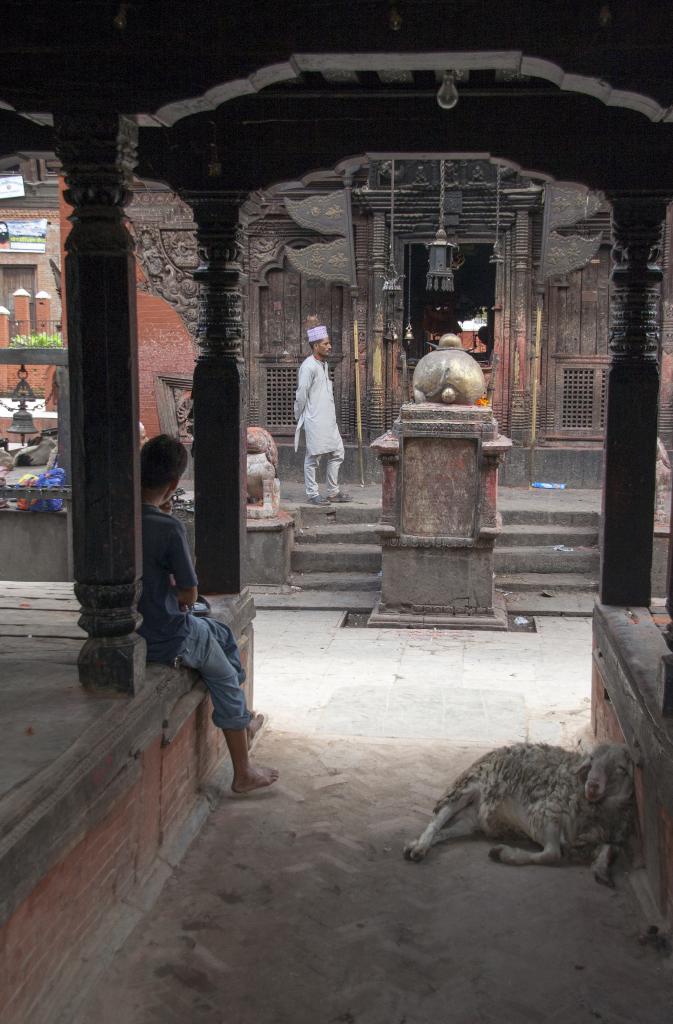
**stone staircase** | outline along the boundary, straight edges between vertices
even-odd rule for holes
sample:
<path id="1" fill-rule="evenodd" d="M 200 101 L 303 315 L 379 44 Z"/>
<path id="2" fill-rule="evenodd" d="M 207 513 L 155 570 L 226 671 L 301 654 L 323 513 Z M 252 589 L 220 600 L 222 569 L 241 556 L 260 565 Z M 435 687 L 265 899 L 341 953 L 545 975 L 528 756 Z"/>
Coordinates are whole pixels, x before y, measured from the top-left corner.
<path id="1" fill-rule="evenodd" d="M 508 595 L 522 594 L 508 602 L 523 612 L 533 595 L 543 596 L 543 608 L 550 613 L 559 611 L 554 598 L 563 593 L 585 595 L 587 609 L 597 588 L 599 564 L 598 537 L 598 513 L 590 511 L 528 509 L 503 507 L 503 531 L 496 542 L 495 557 L 496 587 Z M 295 545 L 292 554 L 293 584 L 305 590 L 376 592 L 380 587 L 381 550 L 376 527 L 380 512 L 377 507 L 337 506 L 316 509 L 301 504 L 296 513 Z"/>

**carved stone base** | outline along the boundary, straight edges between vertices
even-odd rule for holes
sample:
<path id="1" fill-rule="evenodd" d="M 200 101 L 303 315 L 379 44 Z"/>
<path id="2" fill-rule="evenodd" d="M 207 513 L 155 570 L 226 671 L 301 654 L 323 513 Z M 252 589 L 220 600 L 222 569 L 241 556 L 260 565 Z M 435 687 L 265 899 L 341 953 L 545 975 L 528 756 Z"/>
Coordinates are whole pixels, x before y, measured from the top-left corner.
<path id="1" fill-rule="evenodd" d="M 471 612 L 464 608 L 457 608 L 425 606 L 415 606 L 388 608 L 379 601 L 375 606 L 367 623 L 368 627 L 429 628 L 483 630 L 503 631 L 508 629 L 507 616 L 504 599 L 501 595 L 495 595 L 491 609 L 475 609 Z"/>
<path id="2" fill-rule="evenodd" d="M 246 512 L 247 519 L 270 520 L 277 518 L 280 508 L 280 480 L 276 478 L 274 479 L 265 479 L 261 481 L 262 487 L 262 498 L 261 502 L 256 502 L 248 501 Z M 248 455 L 248 463 L 252 457 Z"/>
<path id="3" fill-rule="evenodd" d="M 288 583 L 290 575 L 292 549 L 294 537 L 294 520 L 288 513 L 281 510 L 272 518 L 247 519 L 246 577 L 252 585 L 282 585 Z"/>
<path id="4" fill-rule="evenodd" d="M 109 695 L 112 690 L 124 695 L 136 695 L 143 689 L 145 682 L 146 650 L 145 640 L 135 633 L 119 637 L 90 637 L 83 646 L 78 658 L 78 665 L 80 682 L 87 690 L 104 692 Z"/>

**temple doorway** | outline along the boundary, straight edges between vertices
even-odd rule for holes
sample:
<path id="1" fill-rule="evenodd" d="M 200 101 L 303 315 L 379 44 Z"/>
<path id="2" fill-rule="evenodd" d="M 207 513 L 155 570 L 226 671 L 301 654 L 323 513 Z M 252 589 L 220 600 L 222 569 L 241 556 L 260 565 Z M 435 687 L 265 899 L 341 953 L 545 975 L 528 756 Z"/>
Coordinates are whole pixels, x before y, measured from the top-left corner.
<path id="1" fill-rule="evenodd" d="M 405 282 L 404 307 L 405 341 L 410 366 L 426 354 L 443 333 L 452 332 L 461 335 L 464 347 L 475 352 L 483 362 L 492 346 L 496 289 L 496 264 L 489 262 L 493 252 L 493 245 L 465 242 L 457 251 L 453 263 L 454 291 L 428 291 L 426 285 L 428 262 L 428 247 L 426 242 L 408 242 L 405 246 L 404 264 Z"/>

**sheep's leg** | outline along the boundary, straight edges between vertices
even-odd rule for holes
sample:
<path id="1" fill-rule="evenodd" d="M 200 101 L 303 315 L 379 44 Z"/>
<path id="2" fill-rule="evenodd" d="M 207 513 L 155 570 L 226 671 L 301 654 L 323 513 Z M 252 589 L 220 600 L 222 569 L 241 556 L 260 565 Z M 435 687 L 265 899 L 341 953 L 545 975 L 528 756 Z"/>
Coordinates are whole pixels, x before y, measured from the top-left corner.
<path id="1" fill-rule="evenodd" d="M 610 844 L 605 844 L 600 848 L 598 853 L 591 866 L 593 871 L 595 880 L 599 883 L 610 887 L 614 887 L 614 881 L 612 877 L 612 865 L 618 853 L 618 849 Z"/>
<path id="2" fill-rule="evenodd" d="M 465 818 L 457 819 L 457 815 L 472 803 L 474 793 L 463 794 L 457 801 L 447 801 L 433 816 L 429 824 L 418 839 L 410 842 L 404 847 L 404 855 L 407 860 L 420 861 L 425 857 L 431 846 L 448 839 L 471 834 L 476 830 L 476 818 L 473 813 Z M 451 825 L 446 827 L 450 821 Z"/>
<path id="3" fill-rule="evenodd" d="M 455 839 L 470 836 L 479 831 L 479 826 L 476 813 L 473 807 L 464 809 L 466 810 L 448 825 L 437 832 L 433 845 Z"/>
<path id="4" fill-rule="evenodd" d="M 557 828 L 552 827 L 546 831 L 543 849 L 539 851 L 530 851 L 506 845 L 499 845 L 492 848 L 489 852 L 489 858 L 505 864 L 518 866 L 535 864 L 544 865 L 557 864 L 561 862 L 561 850 L 559 833 Z"/>

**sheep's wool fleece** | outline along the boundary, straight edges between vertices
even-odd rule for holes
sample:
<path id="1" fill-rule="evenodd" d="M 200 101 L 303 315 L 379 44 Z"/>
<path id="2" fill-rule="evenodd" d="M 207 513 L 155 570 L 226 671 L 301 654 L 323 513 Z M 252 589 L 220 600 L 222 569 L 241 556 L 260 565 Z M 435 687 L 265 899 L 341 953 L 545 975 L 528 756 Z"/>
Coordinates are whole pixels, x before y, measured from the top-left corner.
<path id="1" fill-rule="evenodd" d="M 476 785 L 481 793 L 479 809 L 479 826 L 485 835 L 494 837 L 511 830 L 523 833 L 544 846 L 545 831 L 550 821 L 556 821 L 561 829 L 562 845 L 583 859 L 582 854 L 590 858 L 593 846 L 611 840 L 618 841 L 630 831 L 630 815 L 623 806 L 611 808 L 602 803 L 591 805 L 584 798 L 582 785 L 578 782 L 577 771 L 583 759 L 581 754 L 542 744 L 518 744 L 493 751 L 483 756 L 466 770 L 437 802 L 435 812 Z M 525 810 L 526 824 L 510 815 L 513 799 Z"/>
<path id="2" fill-rule="evenodd" d="M 295 452 L 298 448 L 300 431 L 303 426 L 305 434 L 307 452 L 311 455 L 320 455 L 337 450 L 342 443 L 337 424 L 332 383 L 330 379 L 327 363 L 320 361 L 312 355 L 304 360 L 299 369 L 298 380 L 294 410 L 297 426 L 295 434 Z"/>

